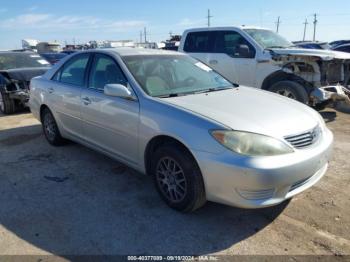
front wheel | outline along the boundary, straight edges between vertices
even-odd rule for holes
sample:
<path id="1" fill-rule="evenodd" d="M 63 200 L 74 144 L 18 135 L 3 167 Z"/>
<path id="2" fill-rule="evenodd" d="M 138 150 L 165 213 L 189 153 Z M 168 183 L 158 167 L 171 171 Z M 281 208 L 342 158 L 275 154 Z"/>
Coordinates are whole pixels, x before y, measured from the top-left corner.
<path id="1" fill-rule="evenodd" d="M 201 172 L 194 158 L 185 149 L 175 145 L 169 145 L 167 146 L 163 146 L 156 151 L 152 164 L 152 174 L 156 188 L 163 200 L 172 208 L 182 212 L 190 212 L 195 210 L 204 205 L 206 201 L 205 194 L 204 184 Z"/>
<path id="2" fill-rule="evenodd" d="M 12 114 L 16 112 L 16 105 L 14 100 L 12 98 L 11 100 L 9 96 L 7 93 L 6 94 L 4 90 L 0 89 L 0 111 L 5 114 Z"/>
<path id="3" fill-rule="evenodd" d="M 308 104 L 309 98 L 308 100 L 308 95 L 304 87 L 300 84 L 296 82 L 287 80 L 288 81 L 282 81 L 278 82 L 271 86 L 272 87 L 268 91 L 274 92 L 281 95 L 298 101 L 305 104 Z"/>

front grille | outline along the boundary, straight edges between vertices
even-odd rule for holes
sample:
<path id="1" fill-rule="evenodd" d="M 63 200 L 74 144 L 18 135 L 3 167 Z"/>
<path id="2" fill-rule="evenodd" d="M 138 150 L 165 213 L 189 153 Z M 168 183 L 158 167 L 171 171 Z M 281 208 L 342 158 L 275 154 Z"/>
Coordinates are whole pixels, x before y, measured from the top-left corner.
<path id="1" fill-rule="evenodd" d="M 318 139 L 320 134 L 320 129 L 318 125 L 317 127 L 312 130 L 309 131 L 301 134 L 289 136 L 285 137 L 285 140 L 289 142 L 292 146 L 298 149 L 301 149 L 309 146 L 315 143 Z"/>

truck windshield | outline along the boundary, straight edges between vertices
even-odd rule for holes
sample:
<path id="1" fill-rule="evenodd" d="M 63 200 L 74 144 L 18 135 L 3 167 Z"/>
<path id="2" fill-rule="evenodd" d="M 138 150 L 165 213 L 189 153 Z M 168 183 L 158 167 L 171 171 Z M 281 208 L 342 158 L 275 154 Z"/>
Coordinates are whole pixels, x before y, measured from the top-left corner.
<path id="1" fill-rule="evenodd" d="M 244 31 L 250 35 L 253 39 L 265 49 L 272 48 L 286 48 L 291 47 L 294 45 L 293 44 L 278 34 L 272 31 L 263 29 L 244 29 Z"/>
<path id="2" fill-rule="evenodd" d="M 44 58 L 39 55 L 35 53 L 17 52 L 2 52 L 4 53 L 0 53 L 0 70 L 5 70 L 22 68 L 45 67 L 47 67 L 51 65 Z"/>
<path id="3" fill-rule="evenodd" d="M 129 70 L 140 85 L 150 96 L 159 97 L 167 97 L 185 95 L 206 92 L 220 91 L 221 90 L 233 87 L 233 84 L 204 64 L 188 56 L 182 55 L 134 55 L 121 57 Z"/>

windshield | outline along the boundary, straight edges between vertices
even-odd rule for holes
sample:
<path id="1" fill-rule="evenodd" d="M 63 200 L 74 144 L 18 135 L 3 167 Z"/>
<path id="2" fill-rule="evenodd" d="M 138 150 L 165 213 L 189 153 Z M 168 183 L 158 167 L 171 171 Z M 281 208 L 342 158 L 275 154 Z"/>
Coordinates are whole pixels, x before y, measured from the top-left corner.
<path id="1" fill-rule="evenodd" d="M 293 46 L 293 44 L 278 34 L 274 32 L 269 30 L 259 29 L 245 29 L 244 31 L 250 35 L 253 39 L 265 49 L 270 48 L 287 48 Z"/>
<path id="2" fill-rule="evenodd" d="M 232 84 L 210 68 L 204 64 L 188 56 L 182 55 L 138 55 L 134 56 L 124 56 L 123 59 L 128 68 L 145 92 L 152 96 L 158 97 L 162 97 L 182 95 L 191 94 L 199 92 L 214 91 L 218 91 L 223 89 L 232 88 Z"/>
<path id="3" fill-rule="evenodd" d="M 30 68 L 45 67 L 49 66 L 49 63 L 44 58 L 37 54 L 33 53 L 12 53 L 8 52 L 10 53 L 0 53 L 0 70 L 5 70 L 21 68 Z"/>

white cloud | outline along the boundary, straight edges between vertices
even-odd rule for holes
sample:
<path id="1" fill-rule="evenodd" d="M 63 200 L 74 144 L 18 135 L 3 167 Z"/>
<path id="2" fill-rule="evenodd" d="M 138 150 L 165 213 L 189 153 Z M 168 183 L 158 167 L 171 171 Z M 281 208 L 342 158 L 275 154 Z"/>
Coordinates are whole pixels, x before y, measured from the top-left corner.
<path id="1" fill-rule="evenodd" d="M 36 13 L 26 13 L 18 16 L 0 21 L 0 28 L 7 29 L 20 29 L 25 30 L 29 29 L 57 31 L 68 30 L 104 30 L 110 32 L 124 32 L 130 29 L 136 28 L 140 28 L 146 25 L 148 23 L 146 21 L 136 20 L 128 20 L 122 21 L 105 19 L 101 19 L 96 17 L 90 16 L 59 16 L 50 14 Z"/>
<path id="2" fill-rule="evenodd" d="M 38 6 L 32 6 L 27 9 L 29 12 L 32 12 L 38 9 Z"/>
<path id="3" fill-rule="evenodd" d="M 206 20 L 204 19 L 199 19 L 195 20 L 187 18 L 182 19 L 179 23 L 178 21 L 177 25 L 180 26 L 186 27 L 191 26 L 204 26 L 206 24 Z"/>

